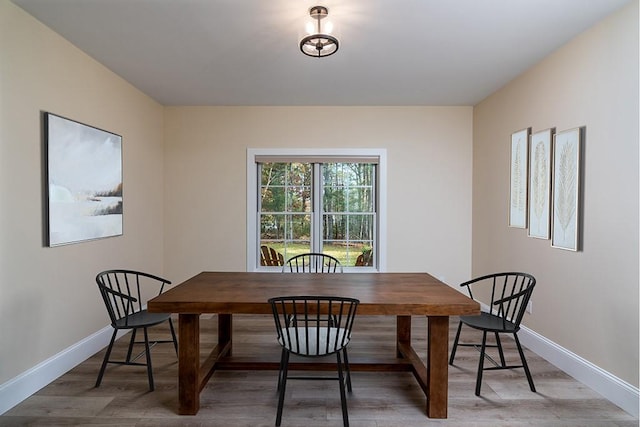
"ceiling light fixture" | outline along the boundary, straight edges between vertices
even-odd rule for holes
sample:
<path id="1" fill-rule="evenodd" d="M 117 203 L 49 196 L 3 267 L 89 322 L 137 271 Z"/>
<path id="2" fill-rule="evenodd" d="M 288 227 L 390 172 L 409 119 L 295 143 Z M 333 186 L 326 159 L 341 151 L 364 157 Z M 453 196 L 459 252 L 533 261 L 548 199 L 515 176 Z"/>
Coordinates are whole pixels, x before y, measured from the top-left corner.
<path id="1" fill-rule="evenodd" d="M 306 55 L 314 57 L 325 57 L 333 54 L 339 49 L 339 43 L 337 38 L 328 34 L 324 34 L 321 29 L 321 20 L 327 17 L 328 13 L 328 9 L 323 6 L 314 6 L 309 11 L 310 16 L 317 21 L 317 32 L 304 37 L 300 42 L 300 50 Z M 309 32 L 313 32 L 312 28 Z"/>

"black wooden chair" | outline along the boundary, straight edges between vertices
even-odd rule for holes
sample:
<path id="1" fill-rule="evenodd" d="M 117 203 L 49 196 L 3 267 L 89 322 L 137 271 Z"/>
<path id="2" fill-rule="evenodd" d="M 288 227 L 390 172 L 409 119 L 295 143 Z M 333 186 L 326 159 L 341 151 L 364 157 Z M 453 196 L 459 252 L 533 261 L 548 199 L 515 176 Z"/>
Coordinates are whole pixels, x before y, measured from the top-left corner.
<path id="1" fill-rule="evenodd" d="M 286 389 L 287 380 L 294 379 L 321 380 L 338 380 L 342 407 L 343 423 L 345 427 L 349 426 L 346 398 L 345 387 L 349 373 L 346 361 L 346 348 L 350 341 L 352 329 L 359 301 L 353 298 L 318 296 L 284 296 L 269 299 L 275 322 L 278 342 L 282 347 L 282 353 L 280 367 L 282 372 L 276 421 L 276 426 L 280 426 Z M 291 354 L 309 358 L 322 357 L 336 353 L 337 361 L 337 376 L 289 376 L 289 360 Z M 341 354 L 345 355 L 344 363 Z"/>
<path id="2" fill-rule="evenodd" d="M 343 273 L 343 267 L 338 259 L 330 255 L 321 253 L 315 253 L 305 253 L 294 256 L 285 263 L 282 270 L 283 272 L 300 273 Z M 344 355 L 347 372 L 350 372 L 348 368 L 348 356 L 345 348 Z M 278 380 L 278 391 L 282 381 L 282 369 L 280 369 Z M 349 391 L 351 391 L 351 379 L 349 374 L 347 377 L 347 383 Z"/>
<path id="3" fill-rule="evenodd" d="M 476 384 L 475 395 L 480 396 L 483 370 L 510 369 L 523 368 L 527 377 L 531 391 L 536 391 L 526 359 L 517 335 L 520 325 L 537 280 L 531 274 L 514 272 L 503 272 L 479 277 L 463 283 L 459 286 L 467 288 L 470 297 L 474 298 L 473 289 L 477 289 L 476 293 L 485 292 L 481 295 L 490 295 L 489 312 L 483 312 L 477 316 L 461 316 L 448 364 L 453 365 L 457 346 L 468 346 L 479 347 L 480 355 Z M 500 337 L 503 333 L 513 335 L 521 361 L 521 365 L 506 365 L 505 358 Z M 481 343 L 459 343 L 460 334 L 463 324 L 483 332 Z M 499 364 L 486 354 L 486 347 L 497 347 L 500 360 Z M 494 333 L 497 344 L 487 345 L 487 333 Z M 484 361 L 485 357 L 491 361 L 493 366 L 484 368 Z"/>
<path id="4" fill-rule="evenodd" d="M 283 268 L 283 272 L 310 273 L 343 273 L 343 267 L 338 259 L 330 255 L 319 253 L 303 253 L 288 259 Z"/>
<path id="5" fill-rule="evenodd" d="M 170 281 L 147 273 L 129 270 L 108 270 L 100 273 L 95 277 L 114 330 L 97 379 L 95 387 L 99 387 L 101 383 L 107 364 L 146 366 L 150 390 L 154 391 L 154 386 L 150 348 L 156 344 L 173 342 L 177 354 L 178 350 L 175 332 L 170 313 L 150 313 L 143 307 L 146 302 L 145 295 L 156 296 L 163 292 L 165 286 L 171 283 Z M 127 353 L 125 360 L 110 361 L 112 349 L 118 332 L 124 330 L 132 330 Z M 148 332 L 149 327 L 165 322 L 168 321 L 172 340 L 163 340 L 149 341 Z M 144 343 L 144 351 L 132 358 L 133 345 Z M 143 329 L 144 341 L 135 341 L 137 329 Z M 136 362 L 144 353 L 146 357 L 146 363 Z"/>

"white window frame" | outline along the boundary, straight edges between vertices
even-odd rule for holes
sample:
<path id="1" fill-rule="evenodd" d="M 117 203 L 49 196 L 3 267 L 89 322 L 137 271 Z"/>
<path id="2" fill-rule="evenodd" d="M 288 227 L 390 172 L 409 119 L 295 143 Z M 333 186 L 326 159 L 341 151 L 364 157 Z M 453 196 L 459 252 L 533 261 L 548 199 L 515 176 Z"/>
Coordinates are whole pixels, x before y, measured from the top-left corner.
<path id="1" fill-rule="evenodd" d="M 326 157 L 355 158 L 362 157 L 369 158 L 378 157 L 377 174 L 377 198 L 378 202 L 377 211 L 377 267 L 354 267 L 344 266 L 344 272 L 386 272 L 387 234 L 386 216 L 387 194 L 387 156 L 386 149 L 301 149 L 297 148 L 265 149 L 247 148 L 247 199 L 246 222 L 247 226 L 246 247 L 246 268 L 248 272 L 263 271 L 281 271 L 281 268 L 260 266 L 257 259 L 258 247 L 258 236 L 257 215 L 259 192 L 259 187 L 256 158 L 260 156 L 276 156 L 317 158 L 319 156 Z"/>

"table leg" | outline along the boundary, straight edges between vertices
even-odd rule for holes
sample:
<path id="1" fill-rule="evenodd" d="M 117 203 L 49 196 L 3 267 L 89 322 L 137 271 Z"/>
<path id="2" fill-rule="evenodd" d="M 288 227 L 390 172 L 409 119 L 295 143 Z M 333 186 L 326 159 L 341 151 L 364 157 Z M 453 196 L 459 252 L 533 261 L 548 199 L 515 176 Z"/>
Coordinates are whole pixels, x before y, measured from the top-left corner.
<path id="1" fill-rule="evenodd" d="M 195 415 L 199 409 L 200 376 L 199 355 L 199 314 L 179 314 L 179 353 L 178 357 L 179 365 L 179 371 L 178 375 L 179 387 L 178 395 L 179 401 L 179 414 L 184 415 Z"/>
<path id="2" fill-rule="evenodd" d="M 410 347 L 411 339 L 411 316 L 403 316 L 397 315 L 397 336 L 396 349 L 398 358 L 403 358 L 404 356 L 398 348 L 398 344 L 401 342 L 407 343 Z"/>
<path id="3" fill-rule="evenodd" d="M 428 351 L 427 374 L 427 392 L 428 396 L 427 405 L 427 415 L 431 418 L 447 418 L 448 394 L 448 346 L 449 316 L 429 316 L 427 321 L 428 323 Z"/>
<path id="4" fill-rule="evenodd" d="M 231 344 L 232 340 L 232 314 L 218 314 L 218 345 L 222 346 L 228 343 Z M 229 356 L 233 355 L 232 354 L 232 348 L 230 344 L 227 353 L 224 355 Z"/>

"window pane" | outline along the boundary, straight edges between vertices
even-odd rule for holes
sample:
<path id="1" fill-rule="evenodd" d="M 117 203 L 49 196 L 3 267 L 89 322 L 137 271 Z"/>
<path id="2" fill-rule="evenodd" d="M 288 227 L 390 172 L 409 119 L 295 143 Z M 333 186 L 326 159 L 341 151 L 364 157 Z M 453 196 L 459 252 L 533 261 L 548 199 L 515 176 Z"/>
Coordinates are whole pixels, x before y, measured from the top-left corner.
<path id="1" fill-rule="evenodd" d="M 323 217 L 323 240 L 327 241 L 336 240 L 341 240 L 345 239 L 349 241 L 354 240 L 373 240 L 374 223 L 375 219 L 373 214 L 366 215 L 358 214 L 349 215 L 325 214 Z"/>
<path id="2" fill-rule="evenodd" d="M 311 233 L 311 216 L 307 214 L 262 214 L 260 217 L 260 237 L 261 241 L 277 240 L 298 241 L 309 241 Z"/>
<path id="3" fill-rule="evenodd" d="M 266 163 L 261 165 L 261 199 L 260 212 L 311 212 L 311 189 L 312 165 L 308 163 Z"/>
<path id="4" fill-rule="evenodd" d="M 333 241 L 329 242 L 324 242 L 324 244 L 322 252 L 336 257 L 344 267 L 364 267 L 373 266 L 372 245 L 373 241 L 367 242 L 341 241 Z"/>
<path id="5" fill-rule="evenodd" d="M 265 163 L 261 165 L 261 186 L 281 185 L 281 186 L 285 184 L 285 178 L 288 167 L 287 163 Z"/>
<path id="6" fill-rule="evenodd" d="M 291 212 L 311 212 L 311 187 L 289 187 L 287 191 L 287 202 L 286 211 Z"/>
<path id="7" fill-rule="evenodd" d="M 372 188 L 351 188 L 349 194 L 349 200 L 347 212 L 373 212 L 374 210 L 373 205 Z"/>
<path id="8" fill-rule="evenodd" d="M 325 186 L 323 193 L 323 208 L 324 212 L 344 212 L 346 207 L 346 199 L 347 189 L 338 187 L 333 187 Z"/>
<path id="9" fill-rule="evenodd" d="M 310 186 L 312 178 L 312 165 L 309 163 L 292 163 L 288 164 L 284 163 L 280 163 L 280 165 L 286 165 L 286 170 L 287 176 L 286 182 L 288 185 L 303 186 Z"/>
<path id="10" fill-rule="evenodd" d="M 307 214 L 293 214 L 289 215 L 286 215 L 286 224 L 285 228 L 286 230 L 285 239 L 289 241 L 306 241 L 310 240 L 311 230 L 311 216 Z"/>
<path id="11" fill-rule="evenodd" d="M 271 214 L 267 215 L 260 215 L 260 235 L 261 245 L 272 240 L 280 240 L 284 238 L 284 234 L 285 230 L 284 226 L 285 224 L 285 220 L 284 215 L 273 215 Z"/>
<path id="12" fill-rule="evenodd" d="M 322 173 L 324 182 L 323 189 L 323 210 L 326 212 L 374 212 L 373 189 L 373 182 L 375 167 L 373 164 L 352 163 L 333 163 L 323 165 Z"/>
<path id="13" fill-rule="evenodd" d="M 281 212 L 285 211 L 285 196 L 284 187 L 269 186 L 271 187 L 262 187 L 261 192 L 261 212 Z"/>
<path id="14" fill-rule="evenodd" d="M 334 240 L 341 240 L 346 238 L 346 232 L 347 228 L 346 215 L 326 214 L 323 217 L 323 240 L 327 241 Z"/>
<path id="15" fill-rule="evenodd" d="M 349 240 L 373 240 L 373 215 L 350 215 L 348 218 L 348 235 Z"/>

